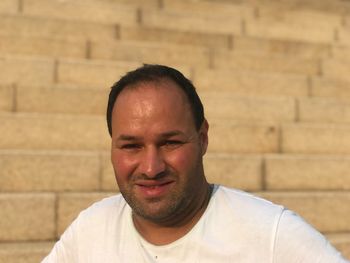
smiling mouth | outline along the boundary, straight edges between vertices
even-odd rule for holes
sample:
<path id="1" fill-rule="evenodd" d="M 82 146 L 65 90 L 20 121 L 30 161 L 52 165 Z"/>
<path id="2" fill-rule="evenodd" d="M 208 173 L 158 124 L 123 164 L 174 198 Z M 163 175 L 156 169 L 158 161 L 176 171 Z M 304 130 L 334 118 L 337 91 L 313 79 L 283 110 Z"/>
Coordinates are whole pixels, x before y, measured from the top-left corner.
<path id="1" fill-rule="evenodd" d="M 142 182 L 136 183 L 137 188 L 144 197 L 149 198 L 159 197 L 165 195 L 170 189 L 170 188 L 175 181 L 155 182 L 157 181 L 146 181 Z"/>

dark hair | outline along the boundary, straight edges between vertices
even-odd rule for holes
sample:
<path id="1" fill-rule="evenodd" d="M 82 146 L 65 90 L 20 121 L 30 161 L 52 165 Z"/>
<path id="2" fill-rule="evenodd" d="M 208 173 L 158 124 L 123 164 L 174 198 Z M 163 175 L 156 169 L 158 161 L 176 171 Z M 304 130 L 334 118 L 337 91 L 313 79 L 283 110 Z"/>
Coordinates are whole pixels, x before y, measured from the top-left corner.
<path id="1" fill-rule="evenodd" d="M 202 124 L 204 119 L 204 112 L 202 103 L 191 81 L 186 78 L 182 73 L 177 70 L 173 68 L 162 65 L 154 65 L 146 64 L 133 71 L 130 71 L 111 87 L 111 91 L 110 91 L 107 109 L 107 122 L 109 133 L 112 137 L 112 128 L 111 121 L 113 108 L 116 100 L 121 91 L 128 87 L 133 86 L 136 84 L 144 82 L 152 82 L 166 80 L 170 80 L 176 83 L 179 87 L 186 95 L 190 104 L 191 109 L 195 122 L 195 126 L 198 130 Z"/>

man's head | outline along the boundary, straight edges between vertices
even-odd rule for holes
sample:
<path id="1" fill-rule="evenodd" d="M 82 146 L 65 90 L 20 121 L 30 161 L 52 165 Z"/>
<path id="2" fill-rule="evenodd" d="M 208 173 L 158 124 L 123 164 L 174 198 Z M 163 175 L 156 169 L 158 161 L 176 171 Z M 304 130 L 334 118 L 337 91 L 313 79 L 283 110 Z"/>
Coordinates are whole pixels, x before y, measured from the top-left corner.
<path id="1" fill-rule="evenodd" d="M 203 112 L 202 105 L 191 83 L 178 71 L 162 66 L 146 66 L 128 74 L 116 84 L 119 89 L 117 96 L 111 91 L 109 110 L 109 127 L 112 138 L 112 162 L 120 191 L 133 210 L 134 214 L 140 218 L 163 224 L 176 221 L 181 221 L 181 217 L 187 217 L 201 205 L 208 189 L 208 185 L 204 176 L 202 158 L 206 151 L 208 143 L 207 133 L 208 125 L 203 115 L 197 112 Z M 196 102 L 189 102 L 195 97 Z M 200 109 L 195 108 L 198 103 Z M 182 87 L 179 83 L 187 85 Z"/>
<path id="2" fill-rule="evenodd" d="M 183 74 L 176 69 L 161 65 L 144 65 L 144 66 L 130 72 L 124 76 L 117 82 L 112 86 L 110 94 L 107 109 L 107 121 L 109 133 L 112 137 L 112 127 L 111 122 L 112 112 L 117 98 L 122 91 L 127 88 L 131 88 L 136 86 L 141 83 L 154 82 L 158 82 L 166 79 L 172 81 L 177 84 L 180 89 L 184 92 L 187 97 L 193 115 L 196 128 L 199 129 L 202 124 L 204 120 L 204 113 L 203 106 L 199 97 L 191 81 L 186 78 Z"/>

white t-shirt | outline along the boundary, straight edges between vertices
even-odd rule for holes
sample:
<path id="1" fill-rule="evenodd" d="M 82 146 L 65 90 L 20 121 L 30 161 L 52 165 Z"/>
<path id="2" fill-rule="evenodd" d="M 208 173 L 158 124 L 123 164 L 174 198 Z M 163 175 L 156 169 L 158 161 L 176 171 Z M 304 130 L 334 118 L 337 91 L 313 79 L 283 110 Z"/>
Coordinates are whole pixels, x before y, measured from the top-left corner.
<path id="1" fill-rule="evenodd" d="M 220 263 L 224 262 L 249 263 L 348 263 L 329 243 L 323 236 L 294 213 L 270 202 L 241 191 L 231 189 L 221 186 L 215 186 L 211 199 L 205 212 L 197 223 L 188 234 L 170 244 L 162 246 L 155 246 L 143 239 L 134 227 L 131 215 L 131 209 L 120 194 L 100 201 L 83 211 L 62 236 L 48 256 L 44 259 L 42 263 L 110 263 L 115 262 L 134 263 L 171 263 L 179 262 L 184 263 Z"/>

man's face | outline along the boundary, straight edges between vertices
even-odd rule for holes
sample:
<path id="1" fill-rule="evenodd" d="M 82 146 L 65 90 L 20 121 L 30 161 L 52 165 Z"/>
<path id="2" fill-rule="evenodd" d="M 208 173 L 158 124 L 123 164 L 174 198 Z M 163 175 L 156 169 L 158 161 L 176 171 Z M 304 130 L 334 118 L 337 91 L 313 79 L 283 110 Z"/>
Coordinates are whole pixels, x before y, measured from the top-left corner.
<path id="1" fill-rule="evenodd" d="M 112 162 L 119 187 L 122 194 L 137 216 L 156 222 L 165 221 L 190 209 L 206 185 L 203 170 L 202 159 L 207 147 L 207 132 L 208 128 L 206 120 L 198 132 L 195 127 L 194 120 L 189 103 L 184 92 L 171 81 L 164 80 L 159 82 L 140 83 L 135 87 L 127 88 L 120 93 L 115 103 L 112 116 Z"/>

